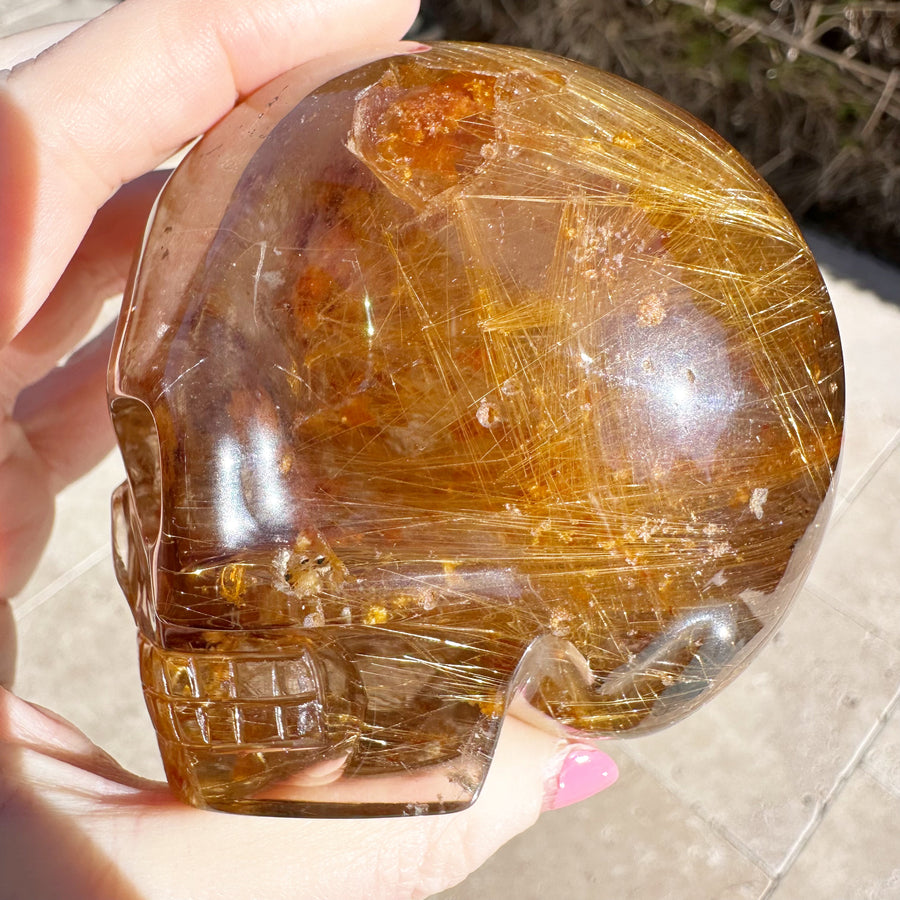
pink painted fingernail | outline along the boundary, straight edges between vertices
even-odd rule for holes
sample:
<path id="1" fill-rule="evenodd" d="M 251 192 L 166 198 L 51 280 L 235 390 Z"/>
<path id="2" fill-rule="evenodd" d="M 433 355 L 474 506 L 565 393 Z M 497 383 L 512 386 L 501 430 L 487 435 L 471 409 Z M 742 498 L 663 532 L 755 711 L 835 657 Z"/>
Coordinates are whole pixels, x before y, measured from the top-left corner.
<path id="1" fill-rule="evenodd" d="M 579 746 L 569 750 L 550 789 L 545 802 L 545 810 L 558 809 L 580 801 L 597 793 L 612 785 L 617 780 L 618 772 L 616 764 L 607 754 L 593 747 Z"/>

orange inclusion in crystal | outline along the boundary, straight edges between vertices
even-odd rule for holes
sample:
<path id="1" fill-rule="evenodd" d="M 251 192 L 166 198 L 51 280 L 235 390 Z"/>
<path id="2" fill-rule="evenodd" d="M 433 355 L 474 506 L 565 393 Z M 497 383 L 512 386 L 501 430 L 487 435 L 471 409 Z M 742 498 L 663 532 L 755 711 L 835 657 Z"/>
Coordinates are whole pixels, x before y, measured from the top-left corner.
<path id="1" fill-rule="evenodd" d="M 438 176 L 449 185 L 458 181 L 457 166 L 465 154 L 473 148 L 480 149 L 485 140 L 485 126 L 494 108 L 495 78 L 483 74 L 455 72 L 447 74 L 423 88 L 413 91 L 390 105 L 374 129 L 373 144 L 386 165 L 399 171 L 403 181 L 410 181 L 416 173 L 430 173 Z"/>

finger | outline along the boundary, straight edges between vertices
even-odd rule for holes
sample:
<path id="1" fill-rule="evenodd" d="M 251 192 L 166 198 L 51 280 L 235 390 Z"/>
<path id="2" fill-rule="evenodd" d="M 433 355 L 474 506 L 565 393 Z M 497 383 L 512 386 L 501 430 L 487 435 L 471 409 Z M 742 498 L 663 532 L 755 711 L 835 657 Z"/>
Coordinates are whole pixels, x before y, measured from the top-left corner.
<path id="1" fill-rule="evenodd" d="M 30 748 L 47 757 L 67 761 L 71 764 L 91 770 L 94 760 L 100 758 L 110 759 L 80 731 L 75 726 L 46 709 L 0 688 L 0 743 L 9 747 Z"/>
<path id="2" fill-rule="evenodd" d="M 534 823 L 542 808 L 559 805 L 558 794 L 573 755 L 594 754 L 592 791 L 584 790 L 585 772 L 581 771 L 580 798 L 609 786 L 616 778 L 615 763 L 594 748 L 569 744 L 547 732 L 510 717 L 504 725 L 491 769 L 480 798 L 470 809 L 457 814 L 400 819 L 326 820 L 255 818 L 200 811 L 178 803 L 159 784 L 127 774 L 71 724 L 0 691 L 0 744 L 29 750 L 20 760 L 21 786 L 38 792 L 51 808 L 102 853 L 105 866 L 134 886 L 141 896 L 190 896 L 197 899 L 238 900 L 251 896 L 282 897 L 309 896 L 337 900 L 348 897 L 389 898 L 427 897 L 460 881 L 504 843 Z M 189 846 L 194 859 L 204 859 L 204 866 L 176 867 L 167 864 Z"/>
<path id="3" fill-rule="evenodd" d="M 96 811 L 101 797 L 108 808 L 138 791 L 148 796 L 148 789 L 131 784 L 117 784 L 103 773 L 115 764 L 97 750 L 74 727 L 0 689 L 0 886 L 0 897 L 39 900 L 64 897 L 68 900 L 137 900 L 138 895 L 117 873 L 114 862 L 98 853 L 78 823 Z M 57 814 L 64 794 L 68 811 L 66 815 Z"/>
<path id="4" fill-rule="evenodd" d="M 67 361 L 21 395 L 10 418 L 0 415 L 0 597 L 13 597 L 23 588 L 39 559 L 52 527 L 55 493 L 98 463 L 113 445 L 114 436 L 106 405 L 106 372 L 112 335 L 111 326 Z M 0 606 L 0 685 L 11 681 L 13 661 L 12 620 Z"/>
<path id="5" fill-rule="evenodd" d="M 115 443 L 106 400 L 106 375 L 114 327 L 113 323 L 60 366 L 56 367 L 45 377 L 22 394 L 12 414 L 21 427 L 33 452 L 46 470 L 45 477 L 50 489 L 54 494 L 98 464 Z"/>
<path id="6" fill-rule="evenodd" d="M 18 335 L 0 353 L 0 404 L 8 410 L 21 390 L 44 377 L 84 336 L 95 321 L 102 302 L 123 290 L 152 205 L 168 174 L 164 172 L 152 172 L 122 187 L 98 212 L 74 256 L 48 299 Z"/>
<path id="7" fill-rule="evenodd" d="M 33 61 L 22 64 L 10 73 L 0 105 L 0 127 L 5 133 L 4 155 L 15 160 L 20 190 L 8 212 L 27 236 L 21 270 L 10 269 L 0 296 L 0 317 L 18 331 L 48 294 L 86 230 L 95 210 L 123 183 L 154 167 L 175 149 L 228 112 L 236 98 L 298 63 L 352 46 L 397 39 L 412 21 L 416 6 L 408 0 L 337 0 L 328 3 L 273 0 L 237 3 L 227 0 L 129 0 L 79 29 Z M 0 242 L 11 240 L 8 226 L 3 221 Z"/>

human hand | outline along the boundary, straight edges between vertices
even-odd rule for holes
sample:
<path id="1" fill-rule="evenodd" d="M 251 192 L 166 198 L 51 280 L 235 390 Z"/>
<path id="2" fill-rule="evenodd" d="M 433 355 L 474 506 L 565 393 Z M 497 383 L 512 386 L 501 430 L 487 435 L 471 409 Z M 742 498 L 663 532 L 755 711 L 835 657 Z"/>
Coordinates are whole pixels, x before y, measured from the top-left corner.
<path id="1" fill-rule="evenodd" d="M 55 493 L 96 463 L 114 442 L 104 400 L 109 334 L 103 335 L 59 366 L 88 330 L 103 299 L 120 291 L 163 175 L 149 171 L 231 109 L 234 101 L 288 68 L 306 63 L 311 88 L 329 75 L 383 54 L 413 19 L 414 5 L 404 0 L 316 3 L 281 0 L 129 0 L 0 79 L 0 599 L 19 591 L 38 560 L 51 527 Z M 452 815 L 392 820 L 293 820 L 229 816 L 186 807 L 172 798 L 166 786 L 129 774 L 69 723 L 0 689 L 0 896 L 88 898 L 395 897 L 427 896 L 464 878 L 505 841 L 532 823 L 543 808 L 561 806 L 601 789 L 615 780 L 615 764 L 599 751 L 571 743 L 510 717 L 481 797 L 470 810 Z M 59 28 L 0 41 L 0 67 L 29 57 L 61 36 Z M 14 642 L 9 606 L 0 600 L 0 684 L 11 681 Z"/>

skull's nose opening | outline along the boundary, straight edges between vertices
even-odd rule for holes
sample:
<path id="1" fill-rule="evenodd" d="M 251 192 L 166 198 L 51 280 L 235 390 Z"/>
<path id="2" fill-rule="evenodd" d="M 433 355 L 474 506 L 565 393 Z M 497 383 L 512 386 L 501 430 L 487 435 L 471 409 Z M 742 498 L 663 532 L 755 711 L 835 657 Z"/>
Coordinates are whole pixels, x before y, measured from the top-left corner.
<path id="1" fill-rule="evenodd" d="M 302 634 L 218 632 L 192 636 L 190 648 L 166 650 L 141 637 L 141 668 L 146 700 L 155 725 L 168 779 L 182 799 L 196 806 L 257 815 L 330 817 L 397 816 L 451 812 L 467 808 L 476 799 L 487 773 L 499 733 L 503 703 L 484 699 L 497 697 L 496 676 L 484 682 L 484 693 L 471 688 L 480 681 L 473 649 L 435 642 L 432 636 L 394 633 L 377 628 L 324 628 Z"/>

